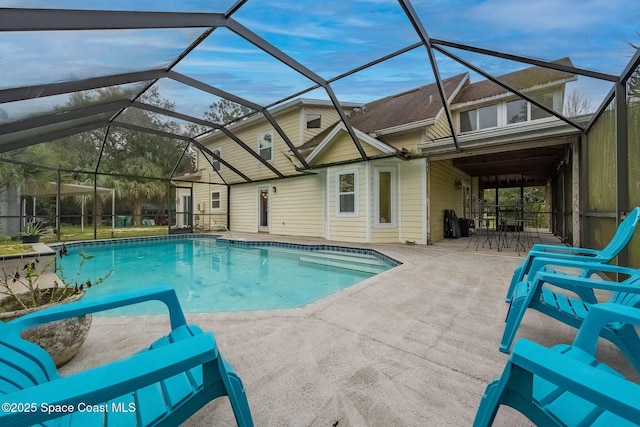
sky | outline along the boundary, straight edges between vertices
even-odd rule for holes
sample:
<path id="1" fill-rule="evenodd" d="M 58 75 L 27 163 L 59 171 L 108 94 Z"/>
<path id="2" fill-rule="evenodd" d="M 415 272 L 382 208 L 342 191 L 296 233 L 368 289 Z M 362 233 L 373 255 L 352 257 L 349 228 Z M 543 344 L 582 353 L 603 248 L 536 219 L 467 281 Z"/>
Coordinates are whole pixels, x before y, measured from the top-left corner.
<path id="1" fill-rule="evenodd" d="M 629 43 L 640 44 L 640 3 L 636 0 L 539 0 L 530 2 L 507 0 L 412 0 L 411 4 L 429 37 L 544 60 L 570 57 L 576 67 L 619 75 L 634 53 Z M 333 78 L 421 41 L 397 0 L 248 0 L 232 17 L 242 25 L 324 80 Z M 0 32 L 0 89 L 165 67 L 204 31 L 200 28 L 151 30 L 27 32 Z M 286 66 L 228 29 L 219 28 L 176 66 L 174 70 L 262 105 L 267 105 L 315 85 L 312 80 Z M 366 102 L 433 82 L 434 74 L 425 48 L 421 47 L 332 83 L 332 89 L 341 101 Z M 204 12 L 225 12 L 236 0 L 159 0 L 153 1 L 119 0 L 0 0 L 0 7 L 44 7 L 48 8 Z M 216 98 L 172 81 L 160 81 L 160 94 L 175 104 L 178 110 L 201 117 Z M 525 64 L 449 49 L 455 54 L 496 76 L 524 68 Z M 596 108 L 612 84 L 581 77 L 567 88 L 585 94 Z M 448 77 L 470 70 L 437 52 L 435 59 L 440 75 Z M 14 115 L 47 107 L 41 99 L 0 106 Z M 326 91 L 320 89 L 305 93 L 303 97 L 328 99 Z M 471 72 L 472 82 L 482 78 Z M 65 103 L 63 96 L 50 102 Z"/>

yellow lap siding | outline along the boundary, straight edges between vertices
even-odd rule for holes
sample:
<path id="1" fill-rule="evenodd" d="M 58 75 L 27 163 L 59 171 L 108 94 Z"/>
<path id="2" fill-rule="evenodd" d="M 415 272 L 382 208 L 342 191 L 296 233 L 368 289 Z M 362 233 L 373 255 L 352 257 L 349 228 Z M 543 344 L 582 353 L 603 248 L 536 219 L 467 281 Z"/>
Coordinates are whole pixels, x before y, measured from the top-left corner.
<path id="1" fill-rule="evenodd" d="M 319 165 L 358 159 L 362 158 L 356 146 L 350 136 L 346 131 L 342 131 L 330 145 L 313 160 L 313 164 Z M 361 143 L 361 144 L 368 157 L 383 154 L 380 150 L 366 143 Z"/>
<path id="2" fill-rule="evenodd" d="M 244 184 L 240 185 L 235 185 L 231 186 L 230 207 L 230 222 L 232 231 L 245 232 L 257 232 L 258 228 L 258 220 L 257 193 L 256 184 Z"/>
<path id="3" fill-rule="evenodd" d="M 271 222 L 270 233 L 297 236 L 322 237 L 324 233 L 323 200 L 323 174 L 273 181 L 269 184 L 276 187 L 276 191 L 271 193 Z"/>
<path id="4" fill-rule="evenodd" d="M 248 184 L 232 185 L 231 190 L 231 227 L 232 231 L 249 232 L 258 232 L 258 187 L 269 187 L 270 191 L 269 196 L 270 205 L 269 218 L 269 232 L 275 234 L 298 236 L 323 237 L 324 229 L 323 174 Z"/>
<path id="5" fill-rule="evenodd" d="M 411 241 L 420 244 L 427 244 L 423 237 L 426 231 L 422 229 L 425 227 L 424 220 L 426 213 L 426 194 L 426 177 L 424 173 L 426 159 L 418 159 L 401 164 L 400 179 L 401 179 L 400 190 L 400 204 L 401 220 L 400 242 Z"/>
<path id="6" fill-rule="evenodd" d="M 193 183 L 194 213 L 199 216 L 196 219 L 198 226 L 205 229 L 210 229 L 215 225 L 227 225 L 226 215 L 227 211 L 227 186 L 214 184 Z M 214 191 L 220 191 L 220 208 L 216 209 L 212 209 L 211 204 L 211 193 Z"/>

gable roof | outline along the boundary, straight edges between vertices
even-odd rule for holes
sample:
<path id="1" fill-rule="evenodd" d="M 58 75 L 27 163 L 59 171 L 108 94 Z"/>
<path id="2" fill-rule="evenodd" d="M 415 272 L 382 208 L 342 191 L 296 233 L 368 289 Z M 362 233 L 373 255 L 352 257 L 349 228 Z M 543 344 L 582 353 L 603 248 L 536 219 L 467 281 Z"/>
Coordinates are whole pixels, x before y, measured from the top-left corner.
<path id="1" fill-rule="evenodd" d="M 432 83 L 414 89 L 377 100 L 366 104 L 359 109 L 355 109 L 350 115 L 349 121 L 352 126 L 366 133 L 372 133 L 377 130 L 413 123 L 435 118 L 443 107 L 436 83 Z M 467 72 L 442 80 L 445 93 L 448 98 L 455 94 L 459 87 L 468 77 Z"/>
<path id="2" fill-rule="evenodd" d="M 534 66 L 496 77 L 497 80 L 519 91 L 554 82 L 560 82 L 569 80 L 575 78 L 575 74 L 537 66 Z M 483 80 L 468 85 L 463 88 L 455 99 L 454 104 L 468 103 L 496 96 L 509 94 L 512 93 L 490 80 Z M 552 63 L 570 66 L 574 66 L 569 58 L 563 58 L 552 62 Z"/>
<path id="3" fill-rule="evenodd" d="M 304 156 L 311 152 L 316 147 L 324 141 L 330 133 L 334 132 L 334 129 L 343 122 L 339 120 L 326 128 L 316 135 L 296 148 Z"/>
<path id="4" fill-rule="evenodd" d="M 316 137 L 314 146 L 308 146 L 306 151 L 311 151 L 307 157 L 306 155 L 306 161 L 310 163 L 323 152 L 327 150 L 329 146 L 333 143 L 340 132 L 347 133 L 346 125 L 341 121 L 340 121 L 323 132 L 321 139 Z M 397 153 L 396 149 L 388 145 L 377 139 L 372 137 L 356 128 L 353 129 L 360 141 L 373 147 L 385 154 Z"/>

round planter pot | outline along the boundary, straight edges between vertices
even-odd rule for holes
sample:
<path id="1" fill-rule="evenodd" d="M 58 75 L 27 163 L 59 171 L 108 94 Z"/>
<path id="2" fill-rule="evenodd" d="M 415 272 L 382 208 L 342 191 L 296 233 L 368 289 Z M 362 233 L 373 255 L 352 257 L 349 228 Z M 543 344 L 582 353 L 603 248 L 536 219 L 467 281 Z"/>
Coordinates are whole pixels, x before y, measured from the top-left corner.
<path id="1" fill-rule="evenodd" d="M 58 368 L 64 365 L 75 356 L 86 339 L 91 325 L 92 315 L 86 315 L 77 317 L 48 323 L 29 328 L 21 332 L 21 337 L 40 346 L 49 353 Z M 24 310 L 19 310 L 8 312 L 0 312 L 0 320 L 5 321 L 9 321 L 21 316 L 50 307 L 79 300 L 84 295 L 84 291 L 68 298 L 61 302 L 41 306 Z"/>
<path id="2" fill-rule="evenodd" d="M 30 235 L 28 236 L 20 236 L 20 239 L 22 243 L 38 243 L 40 240 L 40 235 Z"/>

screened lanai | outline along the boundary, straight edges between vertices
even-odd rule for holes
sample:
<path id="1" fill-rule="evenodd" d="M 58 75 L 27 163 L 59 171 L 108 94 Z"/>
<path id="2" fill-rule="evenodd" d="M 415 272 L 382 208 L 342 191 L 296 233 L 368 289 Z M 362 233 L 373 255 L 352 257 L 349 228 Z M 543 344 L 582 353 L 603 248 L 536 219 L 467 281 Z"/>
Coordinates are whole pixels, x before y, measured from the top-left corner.
<path id="1" fill-rule="evenodd" d="M 640 151 L 638 128 L 638 33 L 640 10 L 633 2 L 579 4 L 569 1 L 514 5 L 509 2 L 422 2 L 232 1 L 134 1 L 85 2 L 55 1 L 0 2 L 1 59 L 0 82 L 0 151 L 5 169 L 22 175 L 15 180 L 3 179 L 3 193 L 13 194 L 39 170 L 58 174 L 62 182 L 116 188 L 118 206 L 128 207 L 140 221 L 166 216 L 175 218 L 174 227 L 196 225 L 199 208 L 180 188 L 202 185 L 215 189 L 202 206 L 216 207 L 215 190 L 231 200 L 238 185 L 266 182 L 275 194 L 275 181 L 315 174 L 319 168 L 304 149 L 314 141 L 286 123 L 281 112 L 298 100 L 314 100 L 329 108 L 356 153 L 344 164 L 392 159 L 425 159 L 434 171 L 438 162 L 449 162 L 476 189 L 534 185 L 548 187 L 553 232 L 570 244 L 601 248 L 609 240 L 617 224 L 638 201 L 636 164 Z M 437 103 L 438 132 L 424 130 L 414 150 L 398 145 L 373 154 L 364 142 L 369 137 L 384 141 L 384 131 L 428 121 L 418 113 Z M 396 109 L 399 117 L 385 129 L 365 128 L 361 115 L 379 100 L 410 92 L 422 86 L 434 90 L 421 102 Z M 262 150 L 274 150 L 246 137 L 238 130 L 258 119 L 266 122 L 281 145 L 277 154 L 287 158 L 290 168 L 264 158 Z M 483 105 L 505 98 L 518 100 L 522 110 L 510 117 L 508 102 L 498 105 L 497 127 L 482 121 Z M 232 157 L 206 143 L 221 134 L 242 150 L 243 157 Z M 476 84 L 474 98 L 446 85 L 457 76 Z M 562 85 L 561 96 L 544 90 L 552 79 Z M 234 228 L 228 205 L 221 225 Z M 98 196 L 92 208 L 96 217 L 102 213 Z M 146 197 L 131 196 L 152 187 Z M 500 129 L 500 119 L 513 126 Z M 1 215 L 11 215 L 9 207 Z"/>

